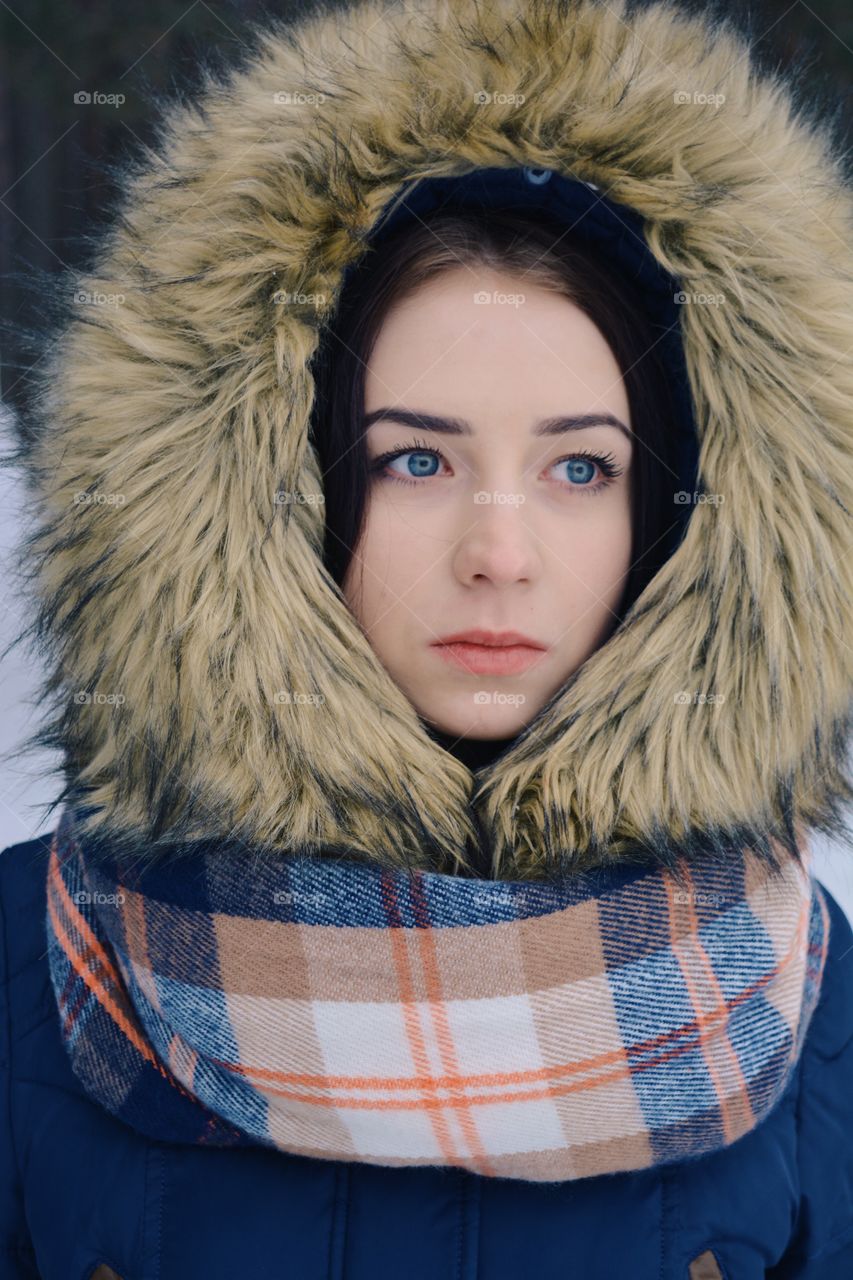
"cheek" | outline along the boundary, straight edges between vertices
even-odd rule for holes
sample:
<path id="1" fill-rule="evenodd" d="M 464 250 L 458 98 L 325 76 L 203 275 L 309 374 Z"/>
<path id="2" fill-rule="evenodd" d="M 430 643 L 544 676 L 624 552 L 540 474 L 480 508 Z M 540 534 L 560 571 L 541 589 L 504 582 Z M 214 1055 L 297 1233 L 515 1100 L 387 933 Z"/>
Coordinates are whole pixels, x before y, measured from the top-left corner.
<path id="1" fill-rule="evenodd" d="M 632 534 L 630 512 L 626 504 L 617 511 L 612 508 L 579 520 L 568 529 L 563 528 L 563 546 L 568 548 L 568 554 L 561 554 L 567 589 L 572 596 L 587 595 L 591 600 L 600 599 L 607 600 L 619 590 L 632 564 Z M 578 503 L 596 503 L 597 498 L 583 498 Z"/>
<path id="2" fill-rule="evenodd" d="M 391 503 L 379 499 L 371 502 L 356 555 L 352 557 L 343 586 L 348 605 L 363 626 L 373 628 L 376 633 L 388 628 L 390 619 L 400 610 L 412 607 L 411 591 L 413 582 L 420 580 L 437 554 L 416 524 Z"/>

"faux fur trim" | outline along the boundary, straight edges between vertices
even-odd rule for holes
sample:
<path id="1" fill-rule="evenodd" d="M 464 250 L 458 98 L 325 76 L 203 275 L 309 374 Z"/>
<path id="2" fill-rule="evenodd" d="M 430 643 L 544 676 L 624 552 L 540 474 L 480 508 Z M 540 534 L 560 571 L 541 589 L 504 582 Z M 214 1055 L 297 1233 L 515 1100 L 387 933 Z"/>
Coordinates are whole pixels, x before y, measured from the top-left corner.
<path id="1" fill-rule="evenodd" d="M 229 839 L 233 845 L 336 851 L 389 863 L 464 871 L 466 852 L 481 842 L 496 874 L 519 879 L 636 856 L 664 859 L 720 852 L 729 838 L 765 851 L 774 835 L 793 847 L 796 823 L 843 834 L 841 807 L 853 797 L 846 756 L 851 720 L 853 204 L 829 125 L 795 107 L 789 85 L 753 64 L 746 40 L 727 24 L 659 3 L 633 11 L 619 0 L 368 1 L 260 31 L 248 62 L 219 80 L 208 72 L 200 99 L 168 106 L 158 144 L 125 173 L 120 214 L 75 290 L 122 295 L 121 305 L 74 306 L 45 359 L 36 413 L 19 446 L 38 515 L 23 552 L 38 603 L 32 634 L 49 656 L 48 721 L 38 740 L 65 751 L 67 792 L 95 807 L 88 830 L 110 833 L 133 857 L 152 856 L 168 842 Z M 343 269 L 358 258 L 372 221 L 409 179 L 494 165 L 550 167 L 584 179 L 644 215 L 651 251 L 692 292 L 724 294 L 724 304 L 682 307 L 683 340 L 698 422 L 702 487 L 723 501 L 696 504 L 684 540 L 607 643 L 590 658 L 507 754 L 477 778 L 429 738 L 408 700 L 383 667 L 321 564 L 322 504 L 275 504 L 279 489 L 320 493 L 319 466 L 307 439 L 314 387 L 307 366 L 333 310 Z M 300 307 L 274 304 L 279 289 L 321 296 Z M 677 101 L 677 94 L 725 94 L 722 105 Z M 279 692 L 324 696 L 311 713 Z M 724 695 L 720 706 L 692 700 L 693 693 Z M 509 95 L 482 107 L 477 91 Z M 282 106 L 279 93 L 308 96 Z"/>

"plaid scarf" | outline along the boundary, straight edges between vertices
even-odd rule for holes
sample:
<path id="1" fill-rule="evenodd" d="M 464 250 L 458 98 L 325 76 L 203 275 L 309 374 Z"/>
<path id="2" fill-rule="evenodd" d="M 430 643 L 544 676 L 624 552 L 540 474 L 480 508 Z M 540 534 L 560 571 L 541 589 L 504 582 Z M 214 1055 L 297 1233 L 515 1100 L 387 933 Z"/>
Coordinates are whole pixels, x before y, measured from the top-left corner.
<path id="1" fill-rule="evenodd" d="M 482 1175 L 540 1181 L 562 1181 L 680 1161 L 727 1146 L 758 1125 L 778 1101 L 791 1077 L 820 988 L 828 941 L 829 914 L 804 846 L 802 865 L 783 851 L 780 875 L 750 853 L 679 867 L 680 874 L 634 865 L 554 882 L 481 881 L 320 857 L 230 862 L 209 849 L 188 862 L 119 871 L 109 858 L 87 861 L 66 808 L 49 857 L 47 927 L 51 977 L 70 1063 L 89 1094 L 118 1117 L 151 1137 L 173 1142 L 265 1146 L 307 1156 L 384 1165 L 461 1166 Z"/>

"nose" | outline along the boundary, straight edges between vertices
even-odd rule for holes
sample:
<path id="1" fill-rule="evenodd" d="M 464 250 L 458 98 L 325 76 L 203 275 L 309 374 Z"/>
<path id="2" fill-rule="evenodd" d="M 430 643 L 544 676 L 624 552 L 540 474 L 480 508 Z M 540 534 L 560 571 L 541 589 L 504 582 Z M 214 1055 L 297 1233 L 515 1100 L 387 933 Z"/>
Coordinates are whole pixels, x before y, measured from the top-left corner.
<path id="1" fill-rule="evenodd" d="M 540 545 L 527 520 L 520 495 L 493 493 L 475 494 L 474 515 L 459 539 L 453 559 L 454 570 L 459 580 L 468 586 L 482 580 L 500 587 L 534 581 L 541 571 Z"/>

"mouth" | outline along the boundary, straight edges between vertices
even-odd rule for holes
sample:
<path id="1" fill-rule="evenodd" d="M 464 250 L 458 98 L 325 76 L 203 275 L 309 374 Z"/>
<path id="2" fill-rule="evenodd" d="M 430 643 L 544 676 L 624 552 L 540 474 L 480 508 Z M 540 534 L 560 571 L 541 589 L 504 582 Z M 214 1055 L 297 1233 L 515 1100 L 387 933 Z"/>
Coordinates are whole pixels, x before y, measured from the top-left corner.
<path id="1" fill-rule="evenodd" d="M 547 651 L 547 646 L 518 632 L 492 632 L 476 629 L 447 636 L 433 645 L 439 657 L 453 665 L 472 674 L 508 675 L 521 673 L 543 659 Z"/>

